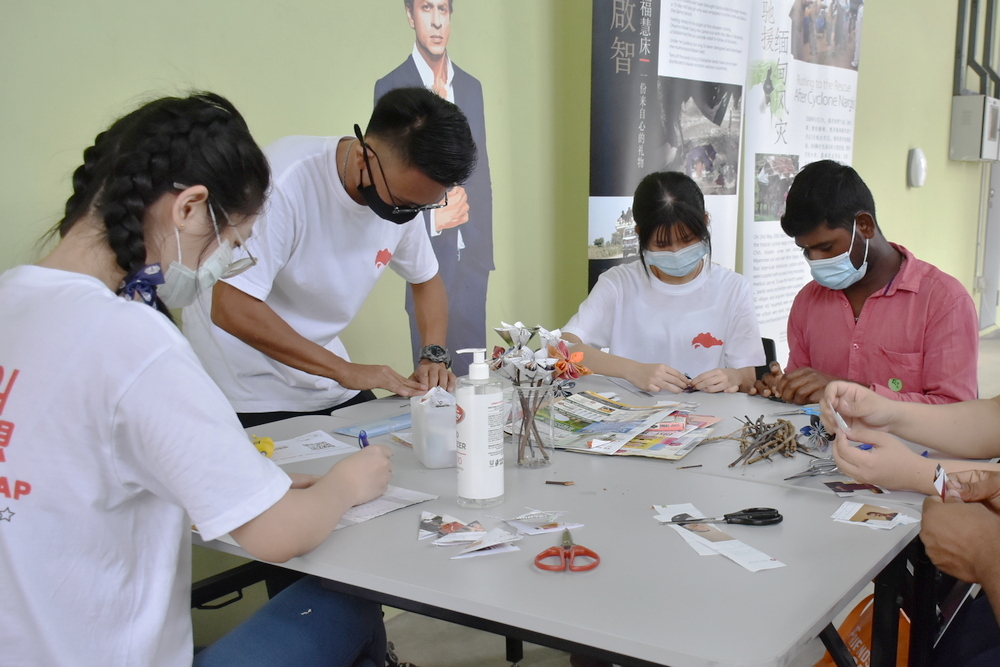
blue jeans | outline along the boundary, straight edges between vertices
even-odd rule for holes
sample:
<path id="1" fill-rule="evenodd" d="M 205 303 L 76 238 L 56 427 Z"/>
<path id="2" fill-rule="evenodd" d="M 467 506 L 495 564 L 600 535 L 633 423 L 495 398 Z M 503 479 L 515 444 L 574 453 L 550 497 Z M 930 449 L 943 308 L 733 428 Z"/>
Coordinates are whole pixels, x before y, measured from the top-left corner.
<path id="1" fill-rule="evenodd" d="M 386 655 L 386 636 L 379 604 L 323 588 L 318 578 L 309 576 L 296 582 L 277 595 L 248 619 L 194 657 L 194 667 L 226 667 L 238 665 L 242 667 L 320 666 L 339 667 L 384 667 Z"/>

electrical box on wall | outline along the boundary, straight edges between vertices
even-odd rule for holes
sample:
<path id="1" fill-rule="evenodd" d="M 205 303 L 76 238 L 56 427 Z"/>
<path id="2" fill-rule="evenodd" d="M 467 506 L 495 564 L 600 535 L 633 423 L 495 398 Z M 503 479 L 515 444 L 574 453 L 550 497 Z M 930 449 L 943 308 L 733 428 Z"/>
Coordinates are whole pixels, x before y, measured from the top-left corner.
<path id="1" fill-rule="evenodd" d="M 952 160 L 973 161 L 995 161 L 1000 159 L 1000 100 L 984 95 L 964 95 L 953 97 L 949 156 Z"/>

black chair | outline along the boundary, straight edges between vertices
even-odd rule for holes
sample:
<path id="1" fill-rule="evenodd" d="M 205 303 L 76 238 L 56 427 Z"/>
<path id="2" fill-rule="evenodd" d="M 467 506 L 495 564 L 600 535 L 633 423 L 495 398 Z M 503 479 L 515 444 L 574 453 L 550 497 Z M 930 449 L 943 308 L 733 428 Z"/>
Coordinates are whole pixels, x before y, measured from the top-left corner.
<path id="1" fill-rule="evenodd" d="M 770 364 L 776 360 L 776 349 L 774 339 L 762 338 L 762 344 L 765 355 L 765 365 L 756 367 L 756 379 L 761 380 L 764 374 L 768 373 Z"/>

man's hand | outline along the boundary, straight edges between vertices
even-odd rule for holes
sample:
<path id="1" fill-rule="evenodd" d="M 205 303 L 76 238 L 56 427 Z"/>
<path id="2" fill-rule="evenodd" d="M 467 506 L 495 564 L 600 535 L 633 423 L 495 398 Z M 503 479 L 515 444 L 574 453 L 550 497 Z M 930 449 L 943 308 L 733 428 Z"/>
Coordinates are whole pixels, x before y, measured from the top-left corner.
<path id="1" fill-rule="evenodd" d="M 429 388 L 438 386 L 450 392 L 454 392 L 456 381 L 456 377 L 444 364 L 431 361 L 427 359 L 422 359 L 418 365 L 410 379 L 415 381 Z"/>
<path id="2" fill-rule="evenodd" d="M 682 372 L 663 364 L 645 364 L 636 362 L 633 369 L 626 373 L 624 378 L 640 389 L 651 392 L 658 392 L 664 390 L 668 390 L 674 393 L 678 393 L 684 390 L 691 382 Z"/>
<path id="3" fill-rule="evenodd" d="M 469 206 L 466 191 L 462 186 L 455 186 L 447 193 L 448 205 L 439 209 L 432 209 L 432 221 L 435 231 L 438 232 L 461 225 L 467 222 L 469 218 Z"/>
<path id="4" fill-rule="evenodd" d="M 766 398 L 776 395 L 779 380 L 783 377 L 782 370 L 779 363 L 775 361 L 770 363 L 769 368 L 769 372 L 764 374 L 760 380 L 756 380 L 754 384 L 748 391 L 749 395 L 759 395 Z"/>
<path id="5" fill-rule="evenodd" d="M 956 496 L 966 503 L 978 502 L 984 505 L 996 514 L 1000 514 L 1000 472 L 983 470 L 968 470 L 948 474 L 948 494 Z"/>
<path id="6" fill-rule="evenodd" d="M 835 376 L 825 374 L 808 367 L 803 367 L 782 375 L 777 381 L 775 395 L 786 402 L 801 405 L 819 402 L 827 385 L 831 382 L 842 379 Z"/>
<path id="7" fill-rule="evenodd" d="M 739 373 L 736 369 L 723 368 L 719 368 L 702 373 L 690 380 L 691 386 L 695 389 L 711 393 L 723 392 L 728 393 L 733 393 L 739 391 L 741 380 Z"/>
<path id="8" fill-rule="evenodd" d="M 384 389 L 400 396 L 410 397 L 424 393 L 428 390 L 429 386 L 412 379 L 405 378 L 386 365 L 370 365 L 347 363 L 338 380 L 339 384 L 345 388 L 362 390 L 371 389 Z"/>
<path id="9" fill-rule="evenodd" d="M 964 503 L 949 495 L 944 503 L 938 496 L 932 495 L 924 499 L 921 535 L 928 556 L 939 569 L 966 582 L 978 582 L 987 586 L 991 583 L 995 584 L 1000 572 L 1000 561 L 996 556 L 1000 549 L 1000 517 L 981 503 Z"/>

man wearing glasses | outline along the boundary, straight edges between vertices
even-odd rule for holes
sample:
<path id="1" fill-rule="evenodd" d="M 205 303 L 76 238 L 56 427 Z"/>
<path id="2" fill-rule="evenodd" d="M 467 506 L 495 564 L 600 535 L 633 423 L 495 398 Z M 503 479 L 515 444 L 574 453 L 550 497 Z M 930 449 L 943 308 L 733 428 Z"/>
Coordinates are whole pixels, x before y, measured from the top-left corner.
<path id="1" fill-rule="evenodd" d="M 416 395 L 435 385 L 452 390 L 455 380 L 445 348 L 448 314 L 447 297 L 434 254 L 418 212 L 445 206 L 447 189 L 466 181 L 476 165 L 476 147 L 465 115 L 455 106 L 424 88 L 400 88 L 384 96 L 376 105 L 364 135 L 356 124 L 354 135 L 339 137 L 286 136 L 265 148 L 273 174 L 272 191 L 248 244 L 258 263 L 253 269 L 218 283 L 210 296 L 183 310 L 183 328 L 208 372 L 224 391 L 246 427 L 303 414 L 328 414 L 331 410 L 373 398 L 372 389 L 381 388 L 403 396 Z M 407 379 L 387 366 L 352 364 L 339 335 L 355 316 L 387 266 L 411 284 L 417 321 L 424 346 L 416 371 Z"/>

